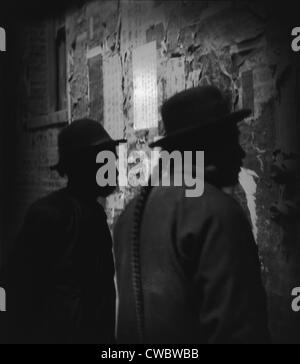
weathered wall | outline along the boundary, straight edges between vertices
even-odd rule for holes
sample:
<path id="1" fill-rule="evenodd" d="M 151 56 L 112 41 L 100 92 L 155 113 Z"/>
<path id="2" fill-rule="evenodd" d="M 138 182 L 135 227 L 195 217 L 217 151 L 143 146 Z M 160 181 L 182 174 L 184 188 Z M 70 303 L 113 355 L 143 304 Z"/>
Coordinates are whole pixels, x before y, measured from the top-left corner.
<path id="1" fill-rule="evenodd" d="M 298 70 L 289 57 L 289 45 L 273 24 L 266 7 L 248 2 L 216 1 L 94 1 L 66 15 L 69 112 L 71 121 L 86 116 L 91 116 L 103 123 L 104 104 L 102 64 L 117 56 L 121 64 L 124 126 L 124 135 L 128 140 L 129 150 L 138 148 L 148 150 L 148 142 L 162 133 L 161 121 L 159 129 L 135 132 L 133 125 L 133 108 L 132 49 L 153 40 L 157 40 L 159 105 L 174 92 L 169 83 L 174 76 L 172 68 L 176 62 L 182 62 L 185 67 L 184 87 L 189 88 L 198 85 L 215 84 L 227 93 L 236 107 L 250 107 L 254 113 L 242 126 L 242 143 L 248 155 L 240 186 L 235 191 L 251 219 L 262 259 L 262 268 L 270 302 L 271 327 L 275 340 L 282 342 L 296 342 L 300 340 L 300 325 L 298 317 L 290 311 L 290 293 L 292 288 L 300 284 L 300 272 L 297 264 L 300 242 L 297 221 L 292 219 L 290 215 L 285 216 L 285 200 L 295 200 L 297 193 L 295 186 L 296 176 L 273 180 L 272 175 L 273 162 L 289 164 L 288 170 L 293 172 L 294 154 L 298 153 L 299 127 L 295 123 Z M 37 197 L 64 184 L 54 172 L 49 172 L 48 168 L 56 159 L 55 142 L 59 128 L 23 132 L 24 128 L 20 124 L 20 140 L 26 140 L 27 146 L 22 151 L 20 185 L 25 192 L 21 193 L 24 208 Z M 107 209 L 109 220 L 112 225 L 122 209 L 136 191 L 127 188 L 108 200 Z M 280 203 L 273 208 L 273 217 L 270 209 L 276 202 Z"/>

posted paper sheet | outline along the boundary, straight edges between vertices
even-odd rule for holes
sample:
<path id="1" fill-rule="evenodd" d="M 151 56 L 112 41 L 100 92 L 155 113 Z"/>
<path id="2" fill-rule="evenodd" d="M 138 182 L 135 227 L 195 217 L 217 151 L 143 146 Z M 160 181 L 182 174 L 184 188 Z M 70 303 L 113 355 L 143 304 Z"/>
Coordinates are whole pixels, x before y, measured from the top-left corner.
<path id="1" fill-rule="evenodd" d="M 114 139 L 122 139 L 124 136 L 124 124 L 123 105 L 122 82 L 122 71 L 120 58 L 117 54 L 115 56 L 103 59 L 103 76 L 104 98 L 104 126 L 106 130 L 110 135 Z"/>
<path id="2" fill-rule="evenodd" d="M 134 126 L 135 130 L 149 129 L 158 127 L 158 98 L 157 75 L 157 54 L 156 43 L 155 41 L 137 48 L 133 52 L 133 77 L 134 99 Z"/>

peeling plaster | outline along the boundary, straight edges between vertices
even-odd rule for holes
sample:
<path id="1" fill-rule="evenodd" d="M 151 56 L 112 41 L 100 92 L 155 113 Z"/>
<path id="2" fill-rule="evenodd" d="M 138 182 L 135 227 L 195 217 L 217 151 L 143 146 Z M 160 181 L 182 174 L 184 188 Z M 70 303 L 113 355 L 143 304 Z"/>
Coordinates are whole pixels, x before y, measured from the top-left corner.
<path id="1" fill-rule="evenodd" d="M 242 169 L 239 176 L 239 182 L 245 193 L 247 201 L 247 205 L 249 210 L 252 224 L 252 229 L 255 239 L 255 241 L 257 241 L 258 235 L 258 229 L 257 222 L 258 220 L 256 206 L 256 200 L 257 184 L 255 180 L 255 178 L 259 178 L 259 176 L 253 171 L 248 169 L 242 168 Z"/>

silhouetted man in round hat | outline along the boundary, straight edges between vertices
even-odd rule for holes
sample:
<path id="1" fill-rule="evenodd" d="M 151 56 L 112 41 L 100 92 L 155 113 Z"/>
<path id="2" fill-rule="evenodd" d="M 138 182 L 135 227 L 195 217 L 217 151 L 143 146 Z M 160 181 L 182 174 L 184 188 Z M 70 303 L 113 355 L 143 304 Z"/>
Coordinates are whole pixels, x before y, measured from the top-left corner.
<path id="1" fill-rule="evenodd" d="M 249 110 L 231 111 L 231 107 L 218 88 L 207 85 L 182 92 L 169 99 L 162 107 L 162 114 L 166 136 L 151 146 L 160 147 L 169 152 L 180 151 L 205 151 L 205 175 L 204 194 L 199 197 L 186 197 L 187 186 L 165 186 L 148 187 L 130 204 L 117 223 L 114 244 L 119 299 L 118 322 L 118 342 L 123 343 L 170 344 L 207 343 L 268 343 L 266 299 L 261 280 L 258 253 L 249 223 L 242 209 L 232 197 L 224 193 L 222 189 L 236 184 L 245 153 L 240 146 L 238 123 L 250 114 Z M 177 168 L 169 168 L 171 174 L 179 173 Z M 199 167 L 194 161 L 191 175 Z"/>
<path id="2" fill-rule="evenodd" d="M 113 141 L 100 124 L 93 120 L 85 119 L 73 122 L 60 133 L 58 142 L 60 159 L 58 164 L 54 167 L 60 174 L 68 176 L 68 186 L 38 201 L 31 207 L 19 236 L 14 253 L 10 260 L 7 295 L 10 320 L 10 340 L 24 343 L 114 343 L 115 310 L 114 266 L 112 252 L 112 242 L 105 211 L 97 201 L 97 197 L 107 197 L 115 188 L 109 186 L 101 188 L 96 184 L 96 174 L 97 170 L 96 157 L 100 151 L 107 150 L 116 153 L 116 147 L 119 141 Z"/>

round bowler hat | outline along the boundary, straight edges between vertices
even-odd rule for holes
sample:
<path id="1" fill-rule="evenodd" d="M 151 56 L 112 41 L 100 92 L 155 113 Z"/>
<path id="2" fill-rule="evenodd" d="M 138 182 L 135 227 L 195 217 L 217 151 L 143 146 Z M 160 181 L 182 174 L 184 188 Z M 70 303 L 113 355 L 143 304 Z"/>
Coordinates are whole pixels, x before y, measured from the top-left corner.
<path id="1" fill-rule="evenodd" d="M 230 104 L 227 100 L 222 92 L 215 86 L 199 86 L 179 93 L 172 97 L 163 104 L 161 113 L 165 130 L 165 136 L 161 139 L 151 144 L 150 147 L 162 147 L 174 142 L 180 144 L 180 137 L 187 137 L 195 133 L 204 132 L 207 127 L 221 123 L 226 123 L 230 122 L 237 123 L 250 116 L 252 111 L 247 109 L 243 109 L 232 112 Z"/>
<path id="2" fill-rule="evenodd" d="M 70 155 L 95 147 L 103 150 L 117 145 L 121 143 L 125 143 L 127 141 L 125 139 L 113 140 L 101 124 L 96 121 L 89 119 L 81 119 L 73 122 L 62 130 L 58 138 L 59 162 L 54 166 L 50 168 L 53 170 L 59 170 L 63 167 Z"/>

